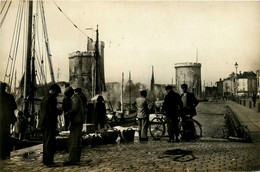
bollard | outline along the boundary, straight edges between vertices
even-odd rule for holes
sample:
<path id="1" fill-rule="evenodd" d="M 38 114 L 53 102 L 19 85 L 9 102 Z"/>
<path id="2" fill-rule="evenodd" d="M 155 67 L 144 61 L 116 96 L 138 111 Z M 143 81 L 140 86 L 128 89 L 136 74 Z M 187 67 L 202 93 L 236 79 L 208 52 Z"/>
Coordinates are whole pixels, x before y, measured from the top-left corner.
<path id="1" fill-rule="evenodd" d="M 246 100 L 244 98 L 243 103 L 243 105 L 246 106 Z"/>
<path id="2" fill-rule="evenodd" d="M 249 101 L 249 108 L 252 108 L 252 103 L 253 102 Z"/>
<path id="3" fill-rule="evenodd" d="M 258 103 L 258 112 L 260 112 L 260 103 Z"/>

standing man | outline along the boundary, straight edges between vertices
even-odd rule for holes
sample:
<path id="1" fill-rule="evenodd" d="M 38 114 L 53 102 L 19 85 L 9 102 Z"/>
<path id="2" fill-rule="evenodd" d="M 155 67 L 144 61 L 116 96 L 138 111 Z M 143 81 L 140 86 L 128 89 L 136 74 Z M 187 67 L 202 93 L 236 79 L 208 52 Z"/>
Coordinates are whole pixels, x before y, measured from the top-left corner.
<path id="1" fill-rule="evenodd" d="M 194 94 L 189 92 L 188 91 L 188 85 L 186 84 L 182 84 L 181 87 L 183 91 L 182 95 L 181 93 L 181 97 L 183 104 L 183 112 L 186 114 L 190 115 L 192 117 L 198 114 L 196 112 L 196 107 L 199 103 Z"/>
<path id="2" fill-rule="evenodd" d="M 57 109 L 57 97 L 61 91 L 60 87 L 56 84 L 53 84 L 50 88 L 50 90 L 48 94 L 42 99 L 41 104 L 41 113 L 39 122 L 39 126 L 43 132 L 43 162 L 45 165 L 50 167 L 55 166 L 54 162 L 54 158 L 56 142 L 56 138 L 57 116 L 61 115 L 61 111 Z"/>
<path id="3" fill-rule="evenodd" d="M 140 94 L 141 96 L 136 99 L 137 114 L 139 129 L 139 140 L 142 141 L 148 141 L 147 130 L 148 130 L 149 116 L 149 112 L 148 105 L 146 97 L 147 97 L 147 92 L 148 91 L 144 90 L 140 92 Z"/>
<path id="4" fill-rule="evenodd" d="M 79 163 L 80 161 L 81 154 L 82 148 L 82 129 L 84 121 L 84 109 L 82 101 L 78 93 L 74 93 L 73 95 L 73 90 L 71 87 L 69 90 L 68 96 L 71 97 L 71 109 L 67 112 L 66 112 L 65 116 L 68 115 L 70 120 L 70 125 L 69 130 L 70 128 L 69 145 L 69 161 L 65 162 L 64 165 L 75 165 Z"/>
<path id="5" fill-rule="evenodd" d="M 84 114 L 84 123 L 87 123 L 87 98 L 82 91 L 82 89 L 80 88 L 76 88 L 75 91 L 75 93 L 77 93 L 81 99 L 83 104 Z"/>
<path id="6" fill-rule="evenodd" d="M 181 108 L 182 110 L 182 103 L 181 98 L 179 94 L 173 91 L 173 87 L 169 85 L 165 87 L 167 94 L 165 97 L 163 105 L 163 111 L 165 111 L 166 115 L 167 129 L 169 137 L 169 142 L 174 142 L 174 135 L 176 139 L 176 142 L 179 142 L 179 137 L 178 139 L 179 134 L 178 123 L 178 118 L 180 111 Z"/>
<path id="7" fill-rule="evenodd" d="M 10 158 L 10 125 L 15 123 L 16 122 L 16 118 L 14 114 L 14 110 L 17 109 L 17 106 L 13 96 L 12 95 L 5 92 L 7 84 L 2 82 L 0 82 L 0 160 L 2 160 Z"/>
<path id="8" fill-rule="evenodd" d="M 188 89 L 188 85 L 186 84 L 182 84 L 181 87 L 183 91 L 181 97 L 183 104 L 183 112 L 184 116 L 182 117 L 184 121 L 185 119 L 186 121 L 186 115 L 190 116 L 191 118 L 196 115 L 197 115 L 196 111 L 196 107 L 199 103 L 194 94 L 187 91 Z M 193 122 L 187 121 L 186 122 L 184 128 L 185 131 L 188 131 L 183 133 L 183 138 L 181 139 L 189 141 L 197 137 L 197 135 L 195 127 Z"/>
<path id="9" fill-rule="evenodd" d="M 255 107 L 256 103 L 256 94 L 254 92 L 252 98 L 253 103 L 253 107 Z"/>
<path id="10" fill-rule="evenodd" d="M 70 109 L 71 103 L 70 101 L 71 97 L 74 93 L 73 89 L 71 87 L 67 87 L 64 92 L 65 97 L 63 98 L 62 109 L 64 113 L 64 117 L 65 127 L 64 127 L 67 132 L 69 125 L 70 122 L 69 121 L 69 116 L 65 115 Z M 68 92 L 72 92 L 72 94 L 70 93 Z"/>

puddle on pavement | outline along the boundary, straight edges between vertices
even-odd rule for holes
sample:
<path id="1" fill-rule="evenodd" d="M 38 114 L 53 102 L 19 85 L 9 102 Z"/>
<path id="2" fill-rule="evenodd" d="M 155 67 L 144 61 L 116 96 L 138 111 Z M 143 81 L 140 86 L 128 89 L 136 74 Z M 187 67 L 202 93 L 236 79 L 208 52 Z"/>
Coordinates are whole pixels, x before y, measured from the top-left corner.
<path id="1" fill-rule="evenodd" d="M 174 160 L 172 161 L 183 162 L 187 162 L 191 161 L 195 159 L 195 157 L 192 153 L 192 151 L 179 149 L 171 149 L 173 150 L 168 150 L 164 151 L 164 155 L 162 155 L 158 156 L 159 159 L 166 158 L 171 158 Z"/>

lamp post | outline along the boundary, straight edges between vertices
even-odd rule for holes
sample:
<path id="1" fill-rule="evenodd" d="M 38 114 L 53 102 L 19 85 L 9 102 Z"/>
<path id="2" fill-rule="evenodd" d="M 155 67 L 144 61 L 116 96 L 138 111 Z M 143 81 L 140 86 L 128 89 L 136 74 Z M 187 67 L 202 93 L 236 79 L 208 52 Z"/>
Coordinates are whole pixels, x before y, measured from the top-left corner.
<path id="1" fill-rule="evenodd" d="M 235 81 L 235 93 L 237 96 L 238 91 L 237 88 L 238 90 L 237 85 L 237 73 L 238 63 L 236 62 L 234 66 L 235 66 L 236 70 Z"/>

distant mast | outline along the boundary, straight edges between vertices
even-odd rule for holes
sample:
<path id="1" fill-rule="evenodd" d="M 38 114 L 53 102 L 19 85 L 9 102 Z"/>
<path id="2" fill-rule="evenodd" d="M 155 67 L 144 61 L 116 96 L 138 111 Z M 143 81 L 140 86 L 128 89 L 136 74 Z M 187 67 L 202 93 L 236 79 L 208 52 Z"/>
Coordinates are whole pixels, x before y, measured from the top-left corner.
<path id="1" fill-rule="evenodd" d="M 150 93 L 149 93 L 151 101 L 154 103 L 155 101 L 154 88 L 155 81 L 154 78 L 154 66 L 152 66 L 152 75 L 150 89 Z"/>
<path id="2" fill-rule="evenodd" d="M 198 62 L 198 48 L 197 48 L 196 61 L 197 64 Z"/>
<path id="3" fill-rule="evenodd" d="M 124 81 L 124 73 L 122 73 L 122 78 L 121 91 L 121 110 L 123 113 L 123 95 Z"/>
<path id="4" fill-rule="evenodd" d="M 96 72 L 95 70 L 96 76 L 96 87 L 95 91 L 96 89 L 96 94 L 101 94 L 102 91 L 100 87 L 100 73 L 99 58 L 100 58 L 99 51 L 99 35 L 98 26 L 97 24 L 96 37 L 95 52 L 96 68 Z"/>
<path id="5" fill-rule="evenodd" d="M 131 112 L 131 73 L 129 70 L 129 115 Z"/>
<path id="6" fill-rule="evenodd" d="M 152 66 L 152 72 L 151 85 L 151 89 L 150 87 L 151 91 L 154 91 L 154 81 L 155 83 L 154 78 L 154 66 Z"/>

